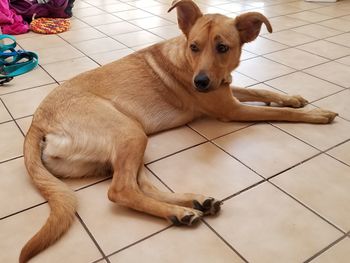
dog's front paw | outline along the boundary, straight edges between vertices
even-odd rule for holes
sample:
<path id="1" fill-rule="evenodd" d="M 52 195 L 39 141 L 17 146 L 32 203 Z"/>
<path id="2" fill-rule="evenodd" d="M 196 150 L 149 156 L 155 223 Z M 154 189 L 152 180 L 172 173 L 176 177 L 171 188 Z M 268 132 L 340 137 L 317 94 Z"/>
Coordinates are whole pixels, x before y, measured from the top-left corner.
<path id="1" fill-rule="evenodd" d="M 172 223 L 177 226 L 186 225 L 190 226 L 195 224 L 198 223 L 203 214 L 201 211 L 193 209 L 186 208 L 183 212 L 178 215 L 172 215 L 168 217 L 168 220 Z"/>
<path id="2" fill-rule="evenodd" d="M 321 109 L 317 108 L 319 109 L 314 109 L 308 112 L 310 114 L 312 119 L 311 122 L 316 123 L 323 124 L 327 124 L 332 122 L 338 114 L 338 113 L 333 112 L 328 110 Z"/>
<path id="3" fill-rule="evenodd" d="M 295 108 L 299 108 L 303 107 L 309 103 L 308 101 L 299 95 L 295 95 L 291 96 L 287 96 L 283 97 L 282 102 L 281 100 L 278 104 L 282 105 L 283 106 Z"/>
<path id="4" fill-rule="evenodd" d="M 222 201 L 217 200 L 213 198 L 208 198 L 201 203 L 199 201 L 195 200 L 193 202 L 193 207 L 194 209 L 202 211 L 204 215 L 213 215 L 217 214 L 220 210 L 221 209 Z"/>

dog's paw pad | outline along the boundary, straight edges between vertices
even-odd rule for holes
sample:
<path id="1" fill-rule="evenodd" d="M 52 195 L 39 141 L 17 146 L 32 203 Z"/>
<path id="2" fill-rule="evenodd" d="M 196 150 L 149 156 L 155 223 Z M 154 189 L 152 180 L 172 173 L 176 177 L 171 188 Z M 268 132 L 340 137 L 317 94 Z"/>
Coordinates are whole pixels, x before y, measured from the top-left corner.
<path id="1" fill-rule="evenodd" d="M 173 224 L 173 225 L 177 226 L 186 225 L 190 226 L 195 224 L 198 223 L 202 215 L 202 213 L 200 212 L 196 213 L 194 213 L 188 214 L 184 216 L 179 219 L 178 217 L 174 215 L 175 216 L 170 216 L 169 219 Z"/>
<path id="2" fill-rule="evenodd" d="M 196 200 L 193 201 L 193 208 L 197 210 L 201 211 L 205 214 L 203 215 L 213 215 L 217 214 L 220 210 L 221 208 L 222 202 L 213 198 L 207 198 L 202 204 L 200 203 Z"/>

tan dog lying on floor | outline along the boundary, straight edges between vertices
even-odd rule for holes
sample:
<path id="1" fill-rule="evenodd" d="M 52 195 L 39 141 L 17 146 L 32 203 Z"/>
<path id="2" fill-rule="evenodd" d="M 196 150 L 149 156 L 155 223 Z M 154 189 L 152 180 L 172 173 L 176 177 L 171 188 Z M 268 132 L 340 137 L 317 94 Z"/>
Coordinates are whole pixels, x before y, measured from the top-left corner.
<path id="1" fill-rule="evenodd" d="M 174 1 L 169 11 L 176 8 L 178 17 L 178 24 L 184 35 L 160 43 L 144 49 L 112 63 L 79 75 L 55 89 L 42 103 L 35 114 L 24 144 L 25 165 L 34 183 L 50 205 L 51 212 L 44 226 L 23 248 L 20 257 L 20 263 L 25 262 L 57 240 L 69 227 L 75 216 L 77 201 L 72 190 L 55 177 L 72 178 L 105 174 L 114 174 L 108 193 L 108 198 L 117 204 L 170 220 L 175 224 L 191 225 L 196 222 L 204 215 L 218 213 L 221 202 L 209 197 L 193 193 L 183 194 L 161 192 L 148 181 L 141 172 L 148 135 L 183 125 L 201 116 L 208 116 L 225 121 L 281 121 L 323 123 L 329 123 L 336 117 L 336 113 L 319 109 L 315 110 L 291 109 L 302 107 L 308 102 L 301 97 L 282 95 L 267 91 L 230 87 L 231 73 L 239 64 L 243 44 L 254 40 L 259 34 L 263 22 L 271 33 L 271 24 L 263 15 L 253 12 L 240 15 L 234 19 L 218 14 L 203 15 L 195 3 L 190 0 Z M 241 103 L 247 101 L 273 102 L 290 108 L 246 105 Z"/>

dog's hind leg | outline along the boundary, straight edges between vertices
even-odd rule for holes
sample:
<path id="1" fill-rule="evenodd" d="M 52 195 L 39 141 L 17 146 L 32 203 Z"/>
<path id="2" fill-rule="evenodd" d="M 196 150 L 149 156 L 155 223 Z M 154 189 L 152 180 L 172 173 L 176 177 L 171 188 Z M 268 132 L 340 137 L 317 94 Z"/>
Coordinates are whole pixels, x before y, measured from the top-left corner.
<path id="1" fill-rule="evenodd" d="M 268 104 L 272 103 L 272 102 L 277 104 L 281 106 L 285 106 L 289 107 L 298 108 L 305 106 L 308 102 L 308 101 L 298 95 L 291 96 L 278 93 L 266 90 L 261 89 L 257 89 L 243 88 L 233 87 L 232 90 L 233 94 L 239 101 L 244 102 L 264 102 Z"/>
<path id="2" fill-rule="evenodd" d="M 114 171 L 113 178 L 108 192 L 108 196 L 110 200 L 120 205 L 127 207 L 156 216 L 165 218 L 177 225 L 185 224 L 186 225 L 190 225 L 198 221 L 203 214 L 201 211 L 194 209 L 175 205 L 160 201 L 146 195 L 141 190 L 138 184 L 137 179 L 139 170 L 142 165 L 143 157 L 147 142 L 147 138 L 141 128 L 128 125 L 127 133 L 119 134 L 117 135 L 123 137 L 123 140 L 116 145 L 116 150 L 112 163 L 111 161 Z"/>
<path id="3" fill-rule="evenodd" d="M 204 215 L 212 215 L 217 214 L 220 210 L 222 202 L 211 197 L 208 197 L 200 194 L 188 193 L 179 193 L 167 192 L 159 190 L 156 186 L 154 186 L 145 172 L 145 167 L 144 169 L 143 165 L 139 172 L 138 183 L 142 191 L 148 196 L 154 199 L 162 201 L 171 204 L 193 208 L 202 211 Z"/>

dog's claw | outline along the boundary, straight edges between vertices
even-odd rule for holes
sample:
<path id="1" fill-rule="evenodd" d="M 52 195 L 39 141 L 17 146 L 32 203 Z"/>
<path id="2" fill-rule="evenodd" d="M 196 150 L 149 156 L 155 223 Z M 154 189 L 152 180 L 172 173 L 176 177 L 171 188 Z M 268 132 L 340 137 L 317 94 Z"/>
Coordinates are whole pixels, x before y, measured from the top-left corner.
<path id="1" fill-rule="evenodd" d="M 179 220 L 180 219 L 176 216 L 175 215 L 173 216 L 168 217 L 168 218 L 175 226 L 188 225 L 188 226 L 196 224 L 200 219 L 203 214 L 199 211 L 196 211 L 196 213 L 190 214 L 188 214 L 184 216 Z"/>
<path id="2" fill-rule="evenodd" d="M 222 202 L 214 199 L 215 198 L 208 198 L 201 204 L 196 200 L 193 201 L 193 207 L 194 209 L 202 211 L 204 215 L 213 215 L 217 214 L 220 210 L 221 208 Z"/>

